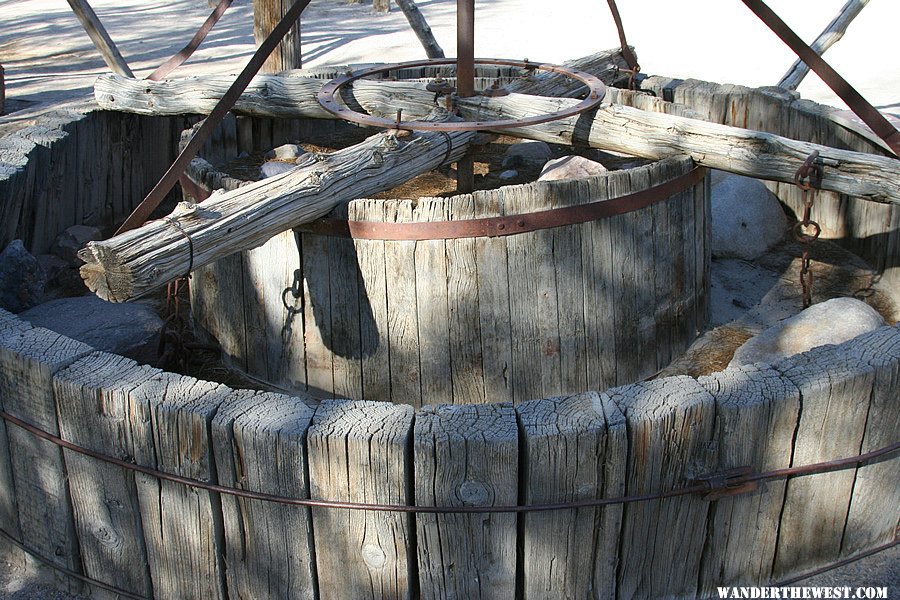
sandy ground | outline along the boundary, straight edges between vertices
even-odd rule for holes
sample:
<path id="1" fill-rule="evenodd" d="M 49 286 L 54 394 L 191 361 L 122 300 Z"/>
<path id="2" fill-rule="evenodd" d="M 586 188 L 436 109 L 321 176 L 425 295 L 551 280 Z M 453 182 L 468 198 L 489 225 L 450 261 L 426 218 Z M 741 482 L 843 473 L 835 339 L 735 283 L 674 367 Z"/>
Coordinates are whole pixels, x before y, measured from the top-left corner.
<path id="1" fill-rule="evenodd" d="M 635 46 L 645 73 L 757 86 L 774 85 L 795 59 L 792 54 L 739 0 L 623 0 L 619 5 L 631 45 Z M 66 4 L 60 0 L 0 0 L 0 62 L 5 70 L 7 98 L 15 106 L 37 107 L 42 104 L 90 95 L 95 77 L 107 69 Z M 476 55 L 560 62 L 619 44 L 605 1 L 599 0 L 566 0 L 552 4 L 531 0 L 476 1 Z M 303 49 L 306 66 L 422 59 L 422 49 L 397 8 L 387 15 L 372 12 L 370 2 L 351 6 L 340 0 L 313 0 L 303 17 Z M 144 76 L 184 45 L 210 11 L 205 0 L 91 0 L 93 6 L 137 76 Z M 843 38 L 825 58 L 877 107 L 900 114 L 900 54 L 893 50 L 900 10 L 899 0 L 875 0 L 866 7 Z M 207 73 L 237 73 L 253 52 L 251 0 L 237 0 L 192 60 L 175 72 L 177 76 Z M 900 547 L 797 585 L 889 585 L 894 598 L 900 591 Z M 831 19 L 846 0 L 769 0 L 769 5 L 810 42 Z M 0 560 L 0 600 L 58 598 L 74 598 L 45 586 L 46 580 Z M 422 0 L 418 3 L 448 56 L 455 55 L 455 3 L 451 0 Z M 840 107 L 844 104 L 812 73 L 798 89 L 803 97 Z"/>
<path id="2" fill-rule="evenodd" d="M 739 0 L 630 0 L 618 3 L 630 42 L 636 48 L 645 73 L 758 86 L 776 84 L 795 57 Z M 65 2 L 58 0 L 0 0 L 0 62 L 5 67 L 9 97 L 26 100 L 47 99 L 90 91 L 95 76 L 106 69 Z M 530 0 L 484 0 L 476 2 L 476 55 L 560 62 L 619 44 L 605 1 L 599 0 L 565 0 L 551 4 Z M 373 13 L 370 3 L 349 5 L 340 0 L 313 0 L 303 15 L 303 50 L 307 66 L 423 58 L 419 43 L 396 7 L 390 14 Z M 136 74 L 144 76 L 188 41 L 210 11 L 204 0 L 92 0 L 92 5 Z M 831 64 L 877 107 L 900 109 L 900 53 L 891 50 L 897 33 L 892 29 L 900 19 L 900 1 L 874 0 L 861 12 L 845 36 L 826 55 Z M 236 0 L 197 54 L 177 72 L 178 76 L 212 72 L 237 72 L 253 50 L 251 0 Z M 769 4 L 804 38 L 811 41 L 830 21 L 846 0 L 770 0 Z M 451 0 L 423 0 L 418 3 L 448 56 L 455 54 L 455 3 Z M 799 89 L 803 97 L 838 106 L 842 103 L 812 74 Z"/>

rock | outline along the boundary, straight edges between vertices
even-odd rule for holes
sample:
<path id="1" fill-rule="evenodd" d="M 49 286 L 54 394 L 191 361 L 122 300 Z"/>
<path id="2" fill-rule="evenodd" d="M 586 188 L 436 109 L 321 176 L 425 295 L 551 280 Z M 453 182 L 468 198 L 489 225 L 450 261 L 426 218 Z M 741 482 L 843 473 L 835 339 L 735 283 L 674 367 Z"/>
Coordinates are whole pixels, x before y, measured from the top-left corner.
<path id="1" fill-rule="evenodd" d="M 552 156 L 552 151 L 548 144 L 538 141 L 524 141 L 509 146 L 504 155 L 502 163 L 503 169 L 520 169 L 524 168 L 538 170 L 542 168 Z"/>
<path id="2" fill-rule="evenodd" d="M 518 179 L 519 175 L 518 171 L 510 169 L 511 170 L 506 170 L 502 171 L 499 175 L 499 179 L 506 182 L 511 181 Z"/>
<path id="3" fill-rule="evenodd" d="M 294 161 L 305 153 L 305 151 L 297 145 L 293 144 L 285 144 L 269 151 L 264 155 L 266 159 L 288 160 Z"/>
<path id="4" fill-rule="evenodd" d="M 77 266 L 67 262 L 55 255 L 49 254 L 43 254 L 36 257 L 46 275 L 46 281 L 44 289 L 44 301 L 54 300 L 59 298 L 84 295 L 88 291 L 81 277 Z"/>
<path id="5" fill-rule="evenodd" d="M 50 248 L 50 252 L 70 264 L 79 265 L 83 263 L 77 257 L 77 252 L 83 248 L 87 242 L 99 240 L 103 239 L 103 234 L 99 228 L 91 226 L 81 225 L 76 225 L 68 228 L 56 238 Z"/>
<path id="6" fill-rule="evenodd" d="M 270 161 L 263 164 L 260 168 L 261 179 L 273 177 L 289 171 L 295 167 L 295 164 L 275 161 Z"/>
<path id="7" fill-rule="evenodd" d="M 729 365 L 731 367 L 763 362 L 771 364 L 783 358 L 826 344 L 839 344 L 876 329 L 885 324 L 880 314 L 867 304 L 857 299 L 844 297 L 832 299 L 812 306 L 796 315 L 766 330 L 749 340 L 737 349 Z"/>
<path id="8" fill-rule="evenodd" d="M 547 162 L 544 166 L 539 177 L 538 181 L 550 181 L 570 179 L 578 179 L 590 177 L 607 172 L 607 168 L 599 163 L 577 155 L 570 155 Z"/>
<path id="9" fill-rule="evenodd" d="M 43 302 L 43 291 L 46 284 L 46 275 L 38 260 L 25 249 L 21 240 L 12 240 L 0 254 L 0 308 L 17 314 Z"/>
<path id="10" fill-rule="evenodd" d="M 788 220 L 777 198 L 758 180 L 741 176 L 731 175 L 721 179 L 719 183 L 712 188 L 712 255 L 718 257 L 731 257 L 749 260 L 757 258 L 782 240 L 788 227 Z"/>
<path id="11" fill-rule="evenodd" d="M 73 298 L 66 298 L 47 302 L 18 315 L 35 326 L 43 327 L 85 343 L 96 349 L 126 356 L 144 364 L 153 363 L 156 359 L 160 330 L 164 322 L 149 305 L 141 302 L 115 303 L 106 302 L 92 294 Z"/>

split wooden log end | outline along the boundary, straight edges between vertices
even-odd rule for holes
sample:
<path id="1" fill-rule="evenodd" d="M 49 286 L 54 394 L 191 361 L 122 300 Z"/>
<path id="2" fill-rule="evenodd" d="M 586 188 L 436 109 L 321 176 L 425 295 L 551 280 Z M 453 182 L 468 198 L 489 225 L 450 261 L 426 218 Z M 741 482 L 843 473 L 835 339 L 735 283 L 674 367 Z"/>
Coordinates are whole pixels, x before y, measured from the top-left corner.
<path id="1" fill-rule="evenodd" d="M 100 244 L 93 242 L 89 242 L 86 247 L 78 252 L 78 257 L 86 263 L 79 270 L 81 276 L 89 290 L 102 299 L 111 302 L 124 302 L 133 298 L 133 277 L 130 270 L 114 265 L 108 255 Z"/>

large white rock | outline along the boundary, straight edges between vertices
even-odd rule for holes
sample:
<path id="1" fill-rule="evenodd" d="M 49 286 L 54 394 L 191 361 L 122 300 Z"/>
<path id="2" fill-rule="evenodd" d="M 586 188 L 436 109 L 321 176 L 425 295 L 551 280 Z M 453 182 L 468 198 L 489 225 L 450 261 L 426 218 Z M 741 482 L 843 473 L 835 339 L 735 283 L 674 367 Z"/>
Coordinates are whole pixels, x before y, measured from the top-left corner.
<path id="1" fill-rule="evenodd" d="M 731 257 L 749 260 L 757 258 L 783 239 L 788 227 L 788 220 L 777 198 L 757 179 L 729 174 L 712 187 L 712 254 L 717 257 Z"/>
<path id="2" fill-rule="evenodd" d="M 163 321 L 150 306 L 141 302 L 115 303 L 106 302 L 92 294 L 83 296 L 56 300 L 41 304 L 18 315 L 37 327 L 43 327 L 85 343 L 97 349 L 129 357 L 141 363 L 147 364 L 156 362 L 159 336 Z"/>
<path id="3" fill-rule="evenodd" d="M 539 177 L 539 181 L 548 181 L 587 178 L 607 172 L 607 168 L 599 163 L 577 155 L 571 155 L 548 161 L 544 166 Z"/>
<path id="4" fill-rule="evenodd" d="M 729 367 L 738 366 L 762 362 L 771 364 L 783 358 L 828 344 L 839 344 L 876 329 L 885 324 L 880 314 L 864 302 L 851 298 L 836 298 L 812 306 L 796 315 L 766 330 L 744 343 L 735 353 Z"/>

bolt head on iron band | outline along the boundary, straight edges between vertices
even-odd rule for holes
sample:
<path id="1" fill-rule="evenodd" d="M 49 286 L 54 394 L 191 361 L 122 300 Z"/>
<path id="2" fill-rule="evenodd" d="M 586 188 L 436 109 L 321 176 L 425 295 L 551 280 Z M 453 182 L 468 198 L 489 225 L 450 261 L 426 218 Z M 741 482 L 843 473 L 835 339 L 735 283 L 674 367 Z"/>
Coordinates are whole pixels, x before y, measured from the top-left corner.
<path id="1" fill-rule="evenodd" d="M 561 74 L 584 83 L 589 88 L 586 98 L 570 108 L 551 113 L 518 119 L 471 122 L 437 122 L 417 120 L 401 121 L 359 113 L 339 103 L 335 98 L 341 88 L 359 79 L 399 69 L 428 66 L 456 65 L 456 59 L 450 59 L 433 59 L 391 64 L 365 69 L 342 75 L 329 82 L 318 92 L 317 99 L 323 109 L 340 119 L 368 126 L 417 131 L 462 131 L 499 130 L 540 124 L 578 115 L 598 106 L 605 96 L 606 87 L 600 79 L 590 74 L 557 65 L 504 59 L 475 59 L 476 64 L 516 67 L 546 71 Z"/>

